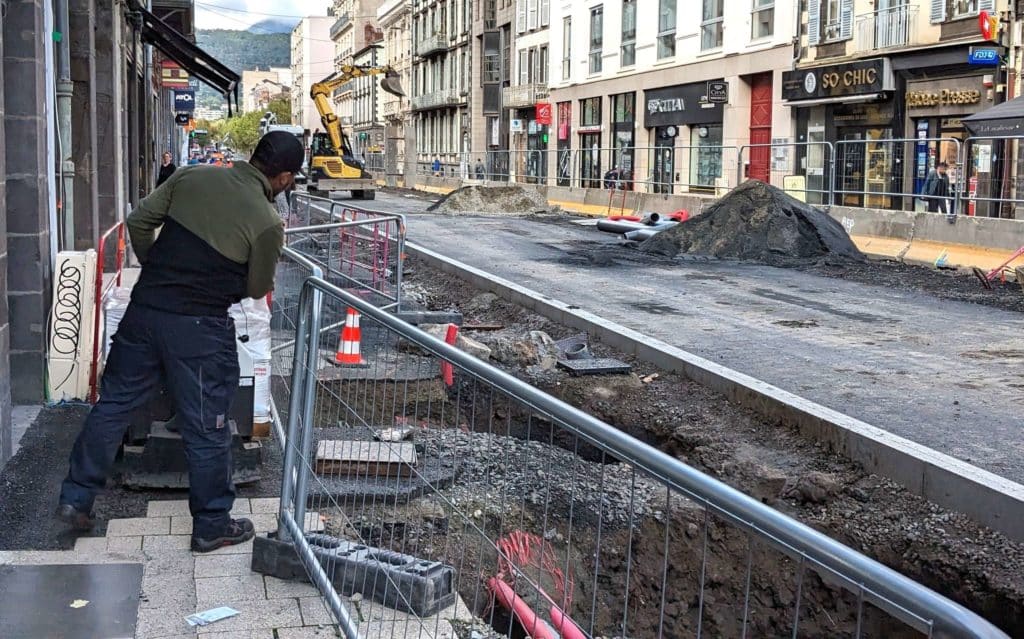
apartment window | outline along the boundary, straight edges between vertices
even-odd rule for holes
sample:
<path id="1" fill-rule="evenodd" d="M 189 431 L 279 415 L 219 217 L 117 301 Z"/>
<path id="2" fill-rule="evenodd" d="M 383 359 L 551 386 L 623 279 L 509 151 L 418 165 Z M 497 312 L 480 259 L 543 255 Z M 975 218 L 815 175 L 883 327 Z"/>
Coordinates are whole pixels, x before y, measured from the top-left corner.
<path id="1" fill-rule="evenodd" d="M 540 0 L 540 27 L 548 27 L 550 20 L 550 0 Z"/>
<path id="2" fill-rule="evenodd" d="M 527 23 L 527 30 L 535 30 L 538 26 L 538 14 L 539 8 L 538 4 L 539 0 L 528 0 Z"/>
<path id="3" fill-rule="evenodd" d="M 548 80 L 549 50 L 547 45 L 543 45 L 539 48 L 538 59 L 538 71 L 535 77 L 534 81 L 546 85 Z"/>
<path id="4" fill-rule="evenodd" d="M 949 14 L 953 19 L 977 15 L 980 10 L 980 0 L 949 0 Z M 987 4 L 994 4 L 992 1 Z"/>
<path id="5" fill-rule="evenodd" d="M 603 6 L 598 6 L 591 9 L 590 14 L 590 38 L 589 61 L 589 73 L 593 74 L 602 72 L 603 32 Z"/>
<path id="6" fill-rule="evenodd" d="M 774 19 L 774 0 L 753 0 L 752 17 L 752 26 L 751 39 L 767 38 L 773 35 Z"/>
<path id="7" fill-rule="evenodd" d="M 529 81 L 529 63 L 528 61 L 530 50 L 524 49 L 518 52 L 519 78 L 518 85 L 526 85 Z"/>
<path id="8" fill-rule="evenodd" d="M 569 80 L 571 77 L 571 60 L 572 38 L 572 26 L 570 17 L 563 18 L 562 61 L 562 80 Z"/>
<path id="9" fill-rule="evenodd" d="M 716 49 L 722 47 L 723 37 L 723 8 L 724 0 L 703 0 L 703 9 L 701 29 L 701 50 L 707 50 Z"/>
<path id="10" fill-rule="evenodd" d="M 676 11 L 676 0 L 660 0 L 659 9 L 657 47 L 657 56 L 659 60 L 667 58 L 674 57 L 675 53 L 676 39 L 676 26 L 677 22 Z"/>
<path id="11" fill-rule="evenodd" d="M 621 66 L 633 66 L 635 62 L 636 28 L 636 0 L 623 0 L 622 7 L 622 33 L 621 37 L 620 62 Z"/>

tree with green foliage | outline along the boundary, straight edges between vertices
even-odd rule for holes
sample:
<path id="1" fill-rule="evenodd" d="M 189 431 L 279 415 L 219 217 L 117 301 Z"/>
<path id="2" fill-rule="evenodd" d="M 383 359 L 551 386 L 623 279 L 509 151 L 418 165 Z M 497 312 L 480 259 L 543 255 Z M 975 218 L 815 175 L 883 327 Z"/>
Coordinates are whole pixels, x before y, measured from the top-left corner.
<path id="1" fill-rule="evenodd" d="M 272 99 L 269 103 L 267 110 L 271 112 L 276 116 L 277 124 L 287 125 L 292 123 L 291 112 L 291 98 L 287 95 L 282 95 Z"/>
<path id="2" fill-rule="evenodd" d="M 256 110 L 228 120 L 225 125 L 225 139 L 230 147 L 236 151 L 245 154 L 249 154 L 254 150 L 259 138 L 259 122 L 262 117 L 261 113 Z"/>

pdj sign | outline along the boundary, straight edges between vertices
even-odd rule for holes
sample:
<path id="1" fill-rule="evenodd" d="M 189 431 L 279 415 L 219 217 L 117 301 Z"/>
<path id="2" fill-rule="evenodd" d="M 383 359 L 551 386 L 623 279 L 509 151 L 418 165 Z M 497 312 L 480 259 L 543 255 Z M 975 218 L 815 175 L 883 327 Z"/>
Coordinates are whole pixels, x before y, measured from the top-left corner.
<path id="1" fill-rule="evenodd" d="M 182 112 L 192 112 L 195 108 L 195 92 L 191 90 L 176 90 L 174 93 L 174 105 L 175 111 Z"/>
<path id="2" fill-rule="evenodd" d="M 998 66 L 1000 63 L 1000 56 L 998 48 L 988 47 L 972 47 L 969 52 L 968 57 L 968 64 L 978 66 Z"/>

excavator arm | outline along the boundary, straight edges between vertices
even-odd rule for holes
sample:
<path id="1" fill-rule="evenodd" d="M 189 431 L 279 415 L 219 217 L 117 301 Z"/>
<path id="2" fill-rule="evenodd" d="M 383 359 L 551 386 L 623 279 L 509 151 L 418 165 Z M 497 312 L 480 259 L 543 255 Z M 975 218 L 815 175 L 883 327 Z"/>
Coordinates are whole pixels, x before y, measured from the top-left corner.
<path id="1" fill-rule="evenodd" d="M 330 97 L 334 90 L 346 83 L 356 78 L 382 74 L 386 77 L 380 83 L 383 90 L 394 95 L 404 96 L 405 94 L 400 84 L 400 74 L 389 66 L 374 67 L 370 66 L 341 65 L 337 72 L 325 80 L 311 85 L 310 96 L 314 102 L 325 130 L 328 134 L 335 149 L 340 154 L 343 147 L 343 137 L 340 122 L 330 103 Z"/>

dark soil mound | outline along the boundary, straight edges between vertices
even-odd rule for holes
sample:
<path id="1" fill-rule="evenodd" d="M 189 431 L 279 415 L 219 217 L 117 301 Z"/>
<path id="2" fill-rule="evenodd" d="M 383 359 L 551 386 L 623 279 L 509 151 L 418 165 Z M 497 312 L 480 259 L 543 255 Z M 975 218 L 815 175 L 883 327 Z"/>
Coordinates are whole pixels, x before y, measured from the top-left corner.
<path id="1" fill-rule="evenodd" d="M 777 188 L 757 180 L 751 180 L 740 186 L 711 206 L 702 214 L 659 233 L 640 245 L 641 251 L 673 257 L 681 253 L 696 254 L 753 261 L 774 265 L 792 265 L 828 256 L 860 260 L 865 259 L 841 225 L 825 213 L 790 196 Z"/>

